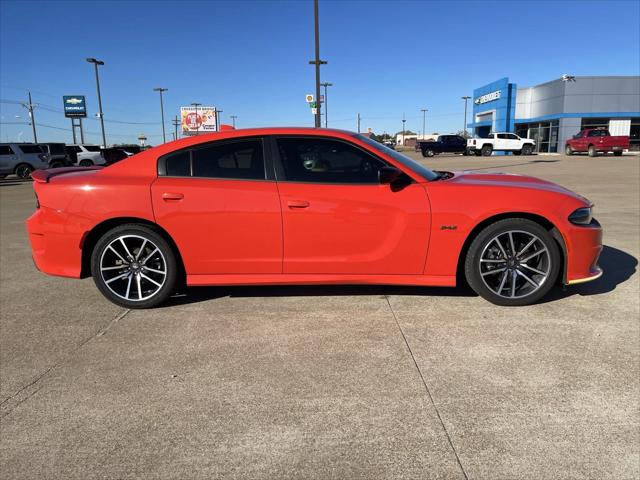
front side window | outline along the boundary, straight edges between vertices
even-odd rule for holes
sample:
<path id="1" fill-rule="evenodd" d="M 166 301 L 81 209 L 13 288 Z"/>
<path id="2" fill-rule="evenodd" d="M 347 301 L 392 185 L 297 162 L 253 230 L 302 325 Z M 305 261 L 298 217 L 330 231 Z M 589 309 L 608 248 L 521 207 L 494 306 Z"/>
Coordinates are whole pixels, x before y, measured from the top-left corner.
<path id="1" fill-rule="evenodd" d="M 320 138 L 281 138 L 277 140 L 279 152 L 287 180 L 292 181 L 323 183 L 354 183 L 358 184 L 378 183 L 378 170 L 386 164 L 374 156 L 347 143 L 330 139 Z"/>
<path id="2" fill-rule="evenodd" d="M 43 153 L 43 152 L 42 148 L 38 145 L 19 145 L 20 150 L 24 153 L 28 154 Z"/>

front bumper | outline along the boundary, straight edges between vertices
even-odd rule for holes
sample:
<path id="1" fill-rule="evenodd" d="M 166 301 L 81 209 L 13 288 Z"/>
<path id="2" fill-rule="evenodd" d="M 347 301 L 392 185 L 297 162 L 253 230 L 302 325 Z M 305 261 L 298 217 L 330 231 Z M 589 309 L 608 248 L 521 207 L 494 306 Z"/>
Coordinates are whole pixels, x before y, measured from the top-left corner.
<path id="1" fill-rule="evenodd" d="M 569 228 L 565 238 L 566 245 L 567 267 L 564 283 L 570 285 L 592 281 L 597 279 L 602 276 L 603 271 L 597 264 L 598 260 L 603 248 L 602 243 L 603 234 L 602 227 L 595 219 L 590 226 L 579 226 L 571 225 Z"/>

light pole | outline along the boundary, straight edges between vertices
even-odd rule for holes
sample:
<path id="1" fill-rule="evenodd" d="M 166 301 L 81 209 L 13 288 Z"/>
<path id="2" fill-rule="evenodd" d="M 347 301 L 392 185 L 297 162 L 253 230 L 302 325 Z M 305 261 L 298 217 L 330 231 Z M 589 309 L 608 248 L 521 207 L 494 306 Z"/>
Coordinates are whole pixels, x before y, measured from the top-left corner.
<path id="1" fill-rule="evenodd" d="M 425 108 L 420 110 L 423 114 L 422 136 L 422 140 L 425 140 L 425 135 L 426 117 L 426 112 L 429 110 Z"/>
<path id="2" fill-rule="evenodd" d="M 406 122 L 405 115 L 403 112 L 402 126 L 403 124 L 402 131 L 402 145 L 404 148 L 405 142 L 405 126 Z"/>
<path id="3" fill-rule="evenodd" d="M 465 107 L 464 110 L 464 126 L 463 131 L 465 134 L 466 137 L 467 129 L 466 131 L 467 125 L 467 101 L 472 97 L 468 96 L 464 96 L 460 98 L 464 100 Z"/>
<path id="4" fill-rule="evenodd" d="M 196 131 L 196 135 L 199 135 L 199 131 L 198 114 L 198 107 L 202 105 L 203 104 L 199 103 L 194 102 L 190 104 L 195 108 L 195 113 Z"/>
<path id="5" fill-rule="evenodd" d="M 327 87 L 332 86 L 333 86 L 333 84 L 328 82 L 324 82 L 320 85 L 324 87 L 324 93 L 325 113 L 325 128 L 328 128 L 328 102 Z"/>
<path id="6" fill-rule="evenodd" d="M 221 125 L 220 118 L 222 116 L 218 115 L 223 112 L 222 110 L 218 110 L 217 107 L 214 107 L 214 112 L 216 124 L 216 131 L 219 132 L 220 130 L 220 123 Z"/>
<path id="7" fill-rule="evenodd" d="M 172 122 L 174 126 L 174 140 L 177 140 L 178 138 L 178 126 L 180 125 L 180 121 L 178 120 L 178 116 L 176 115 Z"/>
<path id="8" fill-rule="evenodd" d="M 320 60 L 319 37 L 319 27 L 318 4 L 318 0 L 314 0 L 314 12 L 315 34 L 315 60 L 309 61 L 309 64 L 315 65 L 316 102 L 315 128 L 321 128 L 321 114 L 320 91 L 320 66 L 327 63 L 326 61 Z"/>
<path id="9" fill-rule="evenodd" d="M 236 125 L 235 121 L 237 117 L 238 119 L 237 115 L 230 115 L 230 117 L 232 120 L 232 126 L 234 129 Z"/>
<path id="10" fill-rule="evenodd" d="M 104 62 L 93 58 L 86 58 L 87 62 L 94 64 L 96 80 L 98 100 L 100 121 L 101 123 L 101 128 L 103 144 L 104 148 L 107 146 L 104 125 L 102 106 L 101 99 L 100 85 L 99 81 L 98 66 L 104 65 Z"/>
<path id="11" fill-rule="evenodd" d="M 165 126 L 164 118 L 163 103 L 163 92 L 168 91 L 168 89 L 166 88 L 158 87 L 153 89 L 153 91 L 155 91 L 159 92 L 160 96 L 161 116 L 162 123 L 163 143 L 166 143 Z"/>
<path id="12" fill-rule="evenodd" d="M 28 104 L 22 103 L 22 106 L 26 108 L 28 111 L 29 116 L 33 132 L 34 143 L 38 143 L 37 136 L 35 118 L 33 109 L 37 106 L 37 104 L 33 104 L 30 90 L 28 92 Z M 16 118 L 20 118 L 17 115 Z"/>

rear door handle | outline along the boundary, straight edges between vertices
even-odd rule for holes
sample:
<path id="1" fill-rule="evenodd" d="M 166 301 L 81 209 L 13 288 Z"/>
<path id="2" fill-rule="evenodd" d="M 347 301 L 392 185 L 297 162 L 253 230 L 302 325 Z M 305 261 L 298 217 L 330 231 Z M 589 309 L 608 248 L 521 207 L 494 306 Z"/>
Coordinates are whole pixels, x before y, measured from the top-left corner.
<path id="1" fill-rule="evenodd" d="M 308 208 L 310 205 L 308 201 L 288 201 L 287 204 L 289 208 Z"/>
<path id="2" fill-rule="evenodd" d="M 162 199 L 165 201 L 178 201 L 183 199 L 184 195 L 181 193 L 174 193 L 166 192 L 162 194 Z"/>

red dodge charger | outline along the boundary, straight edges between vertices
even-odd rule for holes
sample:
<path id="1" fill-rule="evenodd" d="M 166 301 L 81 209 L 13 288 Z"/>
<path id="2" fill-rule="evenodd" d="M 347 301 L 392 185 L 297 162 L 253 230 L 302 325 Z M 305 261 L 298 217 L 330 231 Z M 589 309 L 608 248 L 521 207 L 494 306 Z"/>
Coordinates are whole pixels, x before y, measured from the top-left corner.
<path id="1" fill-rule="evenodd" d="M 535 303 L 557 283 L 572 284 L 596 279 L 603 273 L 596 263 L 602 248 L 602 228 L 592 216 L 592 203 L 557 184 L 531 177 L 505 174 L 433 171 L 369 138 L 348 131 L 302 128 L 269 128 L 226 131 L 192 137 L 164 144 L 104 168 L 64 168 L 33 172 L 37 209 L 26 222 L 36 267 L 48 274 L 77 278 L 92 276 L 98 288 L 111 301 L 127 308 L 149 308 L 164 302 L 181 282 L 191 286 L 214 285 L 318 284 L 384 284 L 452 287 L 465 279 L 478 294 L 495 304 L 511 306 Z"/>

